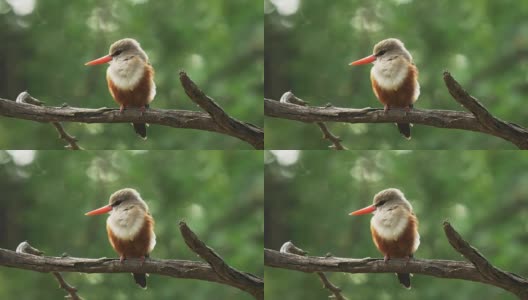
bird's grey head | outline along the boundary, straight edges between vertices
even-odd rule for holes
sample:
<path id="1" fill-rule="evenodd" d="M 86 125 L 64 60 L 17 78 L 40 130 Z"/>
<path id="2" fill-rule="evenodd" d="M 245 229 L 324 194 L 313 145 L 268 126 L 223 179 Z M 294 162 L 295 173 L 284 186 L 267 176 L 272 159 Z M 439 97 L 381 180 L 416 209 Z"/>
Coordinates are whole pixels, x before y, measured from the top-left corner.
<path id="1" fill-rule="evenodd" d="M 412 207 L 408 200 L 406 199 L 404 195 L 399 189 L 393 188 L 389 188 L 379 192 L 374 196 L 373 203 L 376 207 L 376 211 L 390 210 L 396 207 L 401 207 L 410 212 L 412 212 Z"/>
<path id="2" fill-rule="evenodd" d="M 412 57 L 408 50 L 405 47 L 403 43 L 398 39 L 394 38 L 390 38 L 381 41 L 374 46 L 373 53 L 376 57 L 376 61 L 389 61 L 400 57 L 404 58 L 407 62 L 412 62 Z"/>
<path id="3" fill-rule="evenodd" d="M 143 200 L 140 195 L 135 189 L 129 188 L 125 188 L 115 192 L 110 196 L 109 203 L 113 210 L 120 210 L 125 209 L 129 207 L 136 206 L 144 211 L 148 211 L 148 206 Z"/>
<path id="4" fill-rule="evenodd" d="M 112 61 L 127 61 L 136 57 L 140 59 L 144 62 L 148 63 L 148 57 L 147 55 L 136 40 L 131 38 L 126 38 L 117 41 L 111 45 L 109 53 L 112 57 Z"/>

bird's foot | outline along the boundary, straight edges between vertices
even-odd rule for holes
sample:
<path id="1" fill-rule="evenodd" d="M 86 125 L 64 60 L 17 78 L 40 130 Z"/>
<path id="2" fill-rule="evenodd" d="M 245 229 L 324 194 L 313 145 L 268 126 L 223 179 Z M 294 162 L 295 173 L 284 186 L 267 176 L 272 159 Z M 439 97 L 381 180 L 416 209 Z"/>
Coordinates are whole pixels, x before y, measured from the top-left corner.
<path id="1" fill-rule="evenodd" d="M 387 113 L 387 112 L 390 108 L 386 103 L 384 106 L 384 112 Z"/>
<path id="2" fill-rule="evenodd" d="M 387 260 L 390 260 L 390 257 L 388 255 L 384 255 L 384 261 L 385 263 L 389 261 Z"/>
<path id="3" fill-rule="evenodd" d="M 120 107 L 120 111 L 122 114 L 123 110 L 124 112 L 125 106 L 121 104 Z"/>
<path id="4" fill-rule="evenodd" d="M 123 263 L 126 258 L 124 255 L 121 255 L 120 258 L 120 263 Z"/>
<path id="5" fill-rule="evenodd" d="M 140 259 L 141 265 L 143 266 L 146 259 L 146 256 L 141 256 Z"/>
<path id="6" fill-rule="evenodd" d="M 412 255 L 408 255 L 410 256 L 406 256 L 406 264 L 407 264 L 412 260 L 410 259 L 414 259 L 414 256 Z"/>

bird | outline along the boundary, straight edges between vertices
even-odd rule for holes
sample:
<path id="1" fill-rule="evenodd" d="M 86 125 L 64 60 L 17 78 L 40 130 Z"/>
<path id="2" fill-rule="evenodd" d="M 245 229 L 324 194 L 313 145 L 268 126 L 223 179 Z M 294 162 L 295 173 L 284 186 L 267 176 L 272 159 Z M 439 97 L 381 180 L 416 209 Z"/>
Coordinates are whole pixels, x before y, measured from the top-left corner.
<path id="1" fill-rule="evenodd" d="M 373 217 L 371 218 L 370 227 L 373 241 L 378 250 L 384 255 L 385 262 L 392 258 L 404 258 L 408 260 L 414 257 L 414 255 L 420 244 L 420 236 L 418 232 L 418 220 L 410 203 L 399 189 L 394 188 L 390 188 L 381 191 L 374 196 L 373 204 L 349 214 L 354 216 L 373 213 Z M 398 281 L 405 287 L 410 289 L 411 285 L 409 273 L 397 273 Z"/>
<path id="2" fill-rule="evenodd" d="M 110 197 L 109 204 L 100 208 L 88 212 L 84 215 L 90 216 L 108 213 L 111 215 L 107 218 L 106 227 L 109 241 L 114 250 L 119 254 L 121 263 L 128 258 L 139 258 L 143 264 L 145 259 L 149 257 L 156 244 L 156 236 L 154 232 L 154 220 L 150 214 L 148 206 L 135 189 L 129 188 L 124 188 L 113 193 Z M 143 288 L 147 287 L 146 274 L 142 273 L 132 273 L 136 283 Z"/>
<path id="3" fill-rule="evenodd" d="M 373 92 L 378 99 L 384 106 L 385 113 L 392 108 L 404 109 L 409 112 L 412 109 L 420 94 L 420 86 L 418 80 L 418 70 L 414 63 L 410 53 L 399 39 L 394 38 L 390 38 L 381 41 L 374 46 L 373 54 L 350 63 L 353 66 L 373 63 L 371 70 L 370 76 Z M 398 130 L 405 138 L 411 139 L 411 123 L 397 123 Z"/>
<path id="4" fill-rule="evenodd" d="M 115 42 L 110 46 L 109 54 L 100 58 L 85 63 L 85 65 L 91 66 L 105 63 L 109 63 L 106 74 L 106 79 L 110 93 L 114 99 L 120 106 L 121 112 L 128 107 L 140 108 L 142 112 L 149 107 L 156 94 L 156 86 L 154 80 L 154 70 L 150 63 L 147 55 L 136 40 L 131 38 L 125 38 Z M 133 123 L 134 131 L 145 140 L 147 136 L 146 123 Z"/>

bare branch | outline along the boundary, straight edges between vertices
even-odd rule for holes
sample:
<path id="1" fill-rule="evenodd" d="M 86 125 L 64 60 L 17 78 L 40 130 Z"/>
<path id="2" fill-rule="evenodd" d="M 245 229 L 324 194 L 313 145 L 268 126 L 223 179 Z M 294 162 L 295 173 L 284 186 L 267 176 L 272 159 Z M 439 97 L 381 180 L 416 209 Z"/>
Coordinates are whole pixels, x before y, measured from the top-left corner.
<path id="1" fill-rule="evenodd" d="M 70 294 L 65 298 L 76 300 L 82 300 L 82 298 L 78 296 L 77 292 L 78 290 L 74 287 L 67 283 L 59 272 L 52 272 L 52 273 L 59 283 L 60 288 L 62 288 Z M 26 241 L 24 241 L 17 246 L 16 253 L 24 253 L 39 256 L 43 255 L 43 252 L 33 247 Z"/>
<path id="2" fill-rule="evenodd" d="M 40 272 L 69 272 L 92 273 L 146 273 L 155 274 L 177 278 L 203 280 L 231 286 L 250 294 L 259 300 L 263 300 L 264 290 L 263 279 L 248 273 L 241 272 L 229 266 L 211 249 L 196 237 L 194 233 L 189 229 L 185 223 L 180 222 L 180 230 L 190 248 L 209 262 L 207 263 L 192 261 L 165 259 L 156 259 L 148 258 L 143 262 L 139 259 L 128 259 L 122 262 L 118 259 L 108 258 L 91 259 L 87 258 L 39 256 L 21 252 L 19 253 L 0 248 L 0 266 L 3 266 Z M 28 249 L 29 244 L 20 246 L 16 249 Z M 33 249 L 37 251 L 31 253 L 39 253 L 37 249 Z"/>
<path id="3" fill-rule="evenodd" d="M 0 98 L 0 116 L 22 119 L 40 122 L 71 122 L 94 123 L 148 123 L 171 127 L 209 131 L 232 136 L 252 145 L 255 149 L 264 149 L 264 134 L 262 129 L 254 125 L 236 120 L 228 116 L 212 99 L 208 97 L 182 72 L 180 78 L 189 97 L 207 111 L 207 113 L 195 111 L 155 109 L 149 109 L 143 112 L 139 109 L 128 109 L 121 113 L 118 108 L 106 108 L 92 109 L 68 107 L 50 107 L 30 105 Z"/>
<path id="4" fill-rule="evenodd" d="M 282 103 L 269 99 L 264 99 L 266 116 L 311 123 L 320 122 L 370 123 L 412 123 L 441 128 L 456 129 L 479 132 L 501 138 L 512 143 L 521 149 L 528 149 L 528 130 L 516 124 L 503 121 L 494 117 L 473 97 L 469 95 L 449 73 L 445 71 L 444 78 L 447 88 L 456 101 L 464 105 L 471 113 L 459 111 L 443 110 L 413 109 L 408 112 L 404 110 L 390 110 L 384 113 L 383 109 L 365 108 L 361 109 L 330 107 L 305 107 L 297 105 Z"/>
<path id="5" fill-rule="evenodd" d="M 480 274 L 492 282 L 496 285 L 515 294 L 522 299 L 528 299 L 528 280 L 516 274 L 503 271 L 493 265 L 476 249 L 463 239 L 460 235 L 447 221 L 443 224 L 445 233 L 449 242 L 454 249 L 461 254 L 475 266 Z"/>
<path id="6" fill-rule="evenodd" d="M 198 238 L 182 220 L 179 224 L 181 234 L 185 242 L 190 249 L 197 254 L 209 264 L 217 275 L 231 284 L 253 295 L 257 299 L 264 299 L 264 283 L 262 279 L 248 273 L 238 271 L 227 264 L 217 253 Z"/>
<path id="7" fill-rule="evenodd" d="M 78 142 L 77 138 L 68 134 L 63 127 L 61 123 L 57 122 L 53 122 L 52 125 L 55 127 L 59 134 L 59 138 L 64 140 L 69 143 L 69 145 L 64 147 L 70 150 L 85 150 L 76 143 Z"/>
<path id="8" fill-rule="evenodd" d="M 455 100 L 472 113 L 476 118 L 481 126 L 487 130 L 487 133 L 504 139 L 511 142 L 521 149 L 528 149 L 528 133 L 527 129 L 516 124 L 503 121 L 493 116 L 477 99 L 473 97 L 451 76 L 449 72 L 444 72 L 444 80 L 449 92 Z"/>
<path id="9" fill-rule="evenodd" d="M 528 299 L 528 280 L 517 275 L 499 270 L 493 266 L 473 248 L 446 222 L 444 226 L 448 239 L 455 249 L 475 263 L 459 261 L 428 259 L 413 259 L 409 261 L 405 259 L 392 259 L 386 262 L 382 259 L 365 258 L 361 259 L 330 257 L 313 257 L 282 253 L 269 249 L 265 249 L 265 266 L 305 272 L 334 272 L 357 273 L 411 273 L 443 278 L 466 280 L 478 282 L 499 287 L 516 295 L 521 299 Z"/>
<path id="10" fill-rule="evenodd" d="M 336 150 L 347 150 L 347 147 L 342 146 L 340 137 L 333 135 L 329 130 L 326 125 L 322 122 L 317 122 L 317 124 L 323 133 L 323 138 L 333 143 L 333 145 L 329 147 Z M 282 95 L 279 102 L 283 103 L 287 103 L 294 104 L 301 106 L 307 106 L 309 103 L 297 97 L 290 91 L 288 91 Z"/>
<path id="11" fill-rule="evenodd" d="M 323 139 L 325 139 L 333 143 L 333 145 L 328 147 L 337 150 L 346 150 L 348 149 L 341 144 L 342 140 L 339 136 L 336 136 L 331 133 L 323 122 L 318 122 L 315 124 L 317 124 L 323 133 Z"/>
<path id="12" fill-rule="evenodd" d="M 228 134 L 239 138 L 251 144 L 255 149 L 264 149 L 264 144 L 263 140 L 264 134 L 262 130 L 253 124 L 241 122 L 231 117 L 211 98 L 198 88 L 196 84 L 189 78 L 185 72 L 181 71 L 180 74 L 180 81 L 186 93 L 192 101 L 197 104 L 210 115 L 217 125 L 221 128 Z"/>
<path id="13" fill-rule="evenodd" d="M 341 289 L 330 282 L 324 273 L 320 272 L 316 272 L 316 273 L 322 282 L 324 288 L 329 290 L 333 294 L 330 298 L 341 300 L 348 300 L 341 293 Z M 304 256 L 308 253 L 302 249 L 301 249 L 296 246 L 290 241 L 288 241 L 281 246 L 280 253 L 286 253 Z"/>
<path id="14" fill-rule="evenodd" d="M 59 283 L 60 288 L 61 288 L 67 291 L 70 295 L 65 298 L 69 299 L 78 300 L 82 300 L 82 298 L 77 295 L 77 289 L 74 287 L 70 285 L 63 279 L 62 275 L 58 272 L 52 272 L 52 273 Z"/>
<path id="15" fill-rule="evenodd" d="M 64 147 L 71 150 L 84 150 L 77 144 L 78 140 L 75 137 L 68 134 L 63 127 L 59 122 L 51 122 L 59 133 L 59 138 L 64 140 L 70 144 Z M 18 95 L 15 102 L 17 103 L 21 103 L 39 106 L 43 106 L 45 103 L 31 96 L 26 90 Z"/>

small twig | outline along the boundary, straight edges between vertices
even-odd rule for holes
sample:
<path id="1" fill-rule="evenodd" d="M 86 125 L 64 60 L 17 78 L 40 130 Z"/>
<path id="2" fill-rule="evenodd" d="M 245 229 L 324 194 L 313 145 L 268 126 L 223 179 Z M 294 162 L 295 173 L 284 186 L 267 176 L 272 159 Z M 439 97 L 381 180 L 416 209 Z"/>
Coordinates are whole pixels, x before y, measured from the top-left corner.
<path id="1" fill-rule="evenodd" d="M 341 294 L 342 290 L 338 287 L 331 283 L 327 278 L 322 272 L 317 272 L 316 274 L 318 275 L 322 282 L 325 289 L 327 289 L 333 293 L 333 296 L 328 297 L 330 298 L 340 300 L 349 300 Z"/>
<path id="2" fill-rule="evenodd" d="M 308 252 L 295 246 L 290 240 L 282 245 L 279 251 L 281 252 L 279 253 L 287 253 L 294 254 L 302 256 L 306 256 L 308 253 Z"/>
<path id="3" fill-rule="evenodd" d="M 212 249 L 199 239 L 193 231 L 187 226 L 185 222 L 180 221 L 179 225 L 180 231 L 185 242 L 189 248 L 209 264 L 216 274 L 226 281 L 252 294 L 255 298 L 260 300 L 264 299 L 264 283 L 262 279 L 249 273 L 241 272 L 230 266 Z"/>
<path id="4" fill-rule="evenodd" d="M 337 150 L 346 150 L 348 149 L 341 144 L 342 140 L 339 136 L 334 135 L 330 132 L 325 124 L 325 123 L 320 122 L 315 123 L 317 124 L 323 133 L 323 139 L 329 140 L 329 141 L 333 143 L 333 145 L 328 147 Z"/>
<path id="5" fill-rule="evenodd" d="M 262 129 L 252 124 L 239 121 L 231 117 L 211 98 L 198 88 L 198 86 L 189 78 L 185 72 L 180 71 L 180 81 L 188 97 L 210 115 L 216 124 L 230 134 L 246 141 L 251 144 L 257 149 L 264 149 L 264 143 L 263 139 L 264 135 Z"/>
<path id="6" fill-rule="evenodd" d="M 322 122 L 316 122 L 323 134 L 323 138 L 333 143 L 333 145 L 329 146 L 331 149 L 340 150 L 347 150 L 347 147 L 342 146 L 340 137 L 333 135 L 329 130 L 326 125 Z M 301 106 L 306 106 L 310 103 L 301 99 L 296 96 L 290 90 L 282 95 L 279 102 L 284 103 L 293 104 Z"/>
<path id="7" fill-rule="evenodd" d="M 67 283 L 59 272 L 52 272 L 52 273 L 59 283 L 60 288 L 62 288 L 70 294 L 65 298 L 76 300 L 82 300 L 82 298 L 77 295 L 78 290 L 74 287 Z M 45 253 L 33 247 L 26 241 L 24 241 L 17 246 L 16 253 L 22 253 L 29 254 L 37 256 L 41 256 Z"/>
<path id="8" fill-rule="evenodd" d="M 85 150 L 82 148 L 77 144 L 78 140 L 77 138 L 68 134 L 64 129 L 61 123 L 57 122 L 52 122 L 52 123 L 57 130 L 59 134 L 59 138 L 64 140 L 70 144 L 64 147 L 67 149 L 72 150 Z"/>
<path id="9" fill-rule="evenodd" d="M 16 249 L 16 253 L 25 253 L 34 255 L 39 256 L 41 256 L 45 253 L 33 247 L 26 241 L 24 241 L 18 245 Z"/>
<path id="10" fill-rule="evenodd" d="M 330 298 L 341 300 L 349 300 L 341 294 L 342 290 L 338 287 L 331 283 L 323 272 L 316 272 L 323 284 L 324 288 L 329 290 L 333 294 Z M 280 253 L 285 253 L 297 255 L 302 256 L 306 256 L 307 252 L 300 248 L 296 247 L 290 240 L 282 245 L 280 249 Z"/>
<path id="11" fill-rule="evenodd" d="M 308 102 L 303 100 L 294 95 L 293 92 L 289 91 L 283 94 L 280 99 L 279 102 L 284 103 L 288 103 L 297 105 L 302 106 L 306 106 L 310 103 Z"/>
<path id="12" fill-rule="evenodd" d="M 84 150 L 77 144 L 78 140 L 75 137 L 68 134 L 63 127 L 61 123 L 57 122 L 51 122 L 56 129 L 59 133 L 59 138 L 64 140 L 70 144 L 64 147 L 71 150 Z M 33 97 L 26 91 L 25 91 L 18 95 L 15 102 L 18 103 L 28 104 L 32 105 L 41 106 L 45 103 Z"/>
<path id="13" fill-rule="evenodd" d="M 65 298 L 76 300 L 82 300 L 82 298 L 77 295 L 77 289 L 74 287 L 68 284 L 63 278 L 60 273 L 56 272 L 52 272 L 52 273 L 58 281 L 60 285 L 61 288 L 67 291 L 70 295 Z"/>

